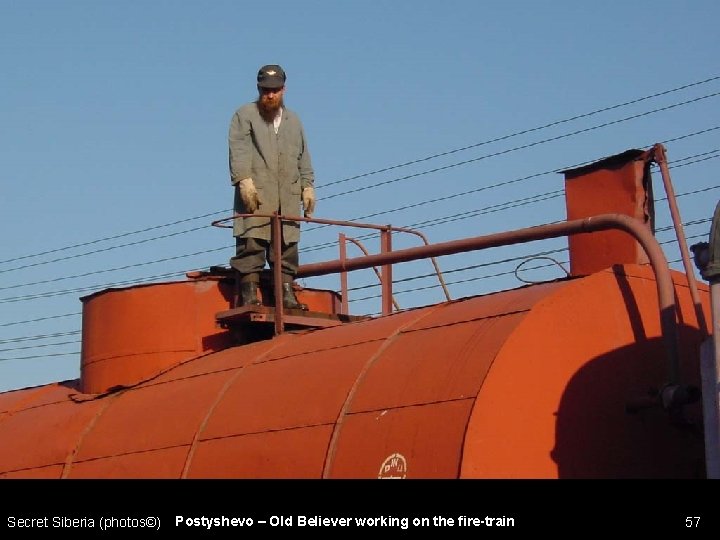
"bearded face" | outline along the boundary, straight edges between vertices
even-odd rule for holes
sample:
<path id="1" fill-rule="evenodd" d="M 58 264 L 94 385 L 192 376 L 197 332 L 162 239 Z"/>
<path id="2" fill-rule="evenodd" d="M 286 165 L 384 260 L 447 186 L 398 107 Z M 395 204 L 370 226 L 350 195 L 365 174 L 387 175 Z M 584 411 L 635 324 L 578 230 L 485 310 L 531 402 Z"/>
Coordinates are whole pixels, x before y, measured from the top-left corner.
<path id="1" fill-rule="evenodd" d="M 269 123 L 273 122 L 283 104 L 284 87 L 279 89 L 271 89 L 259 88 L 259 96 L 257 102 L 258 109 L 262 118 Z"/>

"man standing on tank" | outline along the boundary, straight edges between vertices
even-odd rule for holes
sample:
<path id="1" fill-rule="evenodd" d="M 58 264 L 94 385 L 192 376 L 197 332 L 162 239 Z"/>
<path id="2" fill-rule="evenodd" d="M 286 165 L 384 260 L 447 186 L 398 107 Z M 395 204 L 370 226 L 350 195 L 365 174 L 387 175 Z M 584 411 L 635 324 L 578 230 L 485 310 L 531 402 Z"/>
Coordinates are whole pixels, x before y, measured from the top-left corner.
<path id="1" fill-rule="evenodd" d="M 237 213 L 249 214 L 256 213 L 271 214 L 275 212 L 285 216 L 299 216 L 301 203 L 304 210 L 304 217 L 311 217 L 315 207 L 314 174 L 302 124 L 298 116 L 286 107 L 283 100 L 285 91 L 286 73 L 280 65 L 264 65 L 257 73 L 258 99 L 239 108 L 232 117 L 229 132 L 229 162 L 231 182 L 235 188 L 234 209 Z M 230 264 L 240 275 L 240 296 L 242 305 L 260 305 L 257 294 L 261 273 L 267 261 L 272 270 L 275 262 L 271 241 L 270 219 L 262 217 L 235 218 L 233 234 L 236 240 L 236 255 L 230 259 Z M 282 271 L 283 306 L 292 309 L 306 309 L 305 305 L 298 302 L 293 289 L 293 283 L 299 263 L 298 245 L 301 225 L 295 221 L 284 221 L 282 227 L 281 267 Z"/>

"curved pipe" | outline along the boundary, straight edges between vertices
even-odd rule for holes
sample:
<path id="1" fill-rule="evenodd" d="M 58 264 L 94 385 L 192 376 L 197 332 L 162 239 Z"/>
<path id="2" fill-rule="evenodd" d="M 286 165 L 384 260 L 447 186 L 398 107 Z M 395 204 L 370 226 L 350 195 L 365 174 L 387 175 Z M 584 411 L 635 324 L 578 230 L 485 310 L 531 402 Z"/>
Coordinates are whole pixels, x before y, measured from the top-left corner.
<path id="1" fill-rule="evenodd" d="M 344 237 L 349 241 L 354 244 L 367 256 L 371 255 L 367 250 L 362 244 L 359 240 L 349 237 Z M 382 284 L 382 279 L 380 271 L 375 267 L 373 267 L 373 270 L 376 275 Z M 400 310 L 400 307 L 393 294 L 392 298 L 392 302 L 396 310 Z"/>
<path id="2" fill-rule="evenodd" d="M 679 384 L 679 366 L 678 335 L 675 312 L 674 289 L 667 260 L 659 244 L 648 228 L 638 220 L 622 214 L 602 214 L 593 217 L 540 226 L 440 243 L 358 258 L 307 264 L 299 267 L 297 277 L 308 277 L 369 268 L 375 266 L 405 262 L 430 257 L 447 255 L 476 250 L 583 233 L 588 233 L 612 229 L 618 229 L 626 232 L 634 237 L 646 252 L 655 275 L 660 311 L 660 321 L 663 338 L 668 357 L 668 385 L 675 386 Z"/>

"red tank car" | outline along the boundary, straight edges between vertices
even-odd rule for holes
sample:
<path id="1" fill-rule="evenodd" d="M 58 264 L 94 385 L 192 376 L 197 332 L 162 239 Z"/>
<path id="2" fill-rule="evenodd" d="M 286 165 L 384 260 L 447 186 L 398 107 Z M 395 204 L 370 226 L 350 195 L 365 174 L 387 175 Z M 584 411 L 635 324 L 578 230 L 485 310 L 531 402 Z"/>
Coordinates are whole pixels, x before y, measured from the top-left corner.
<path id="1" fill-rule="evenodd" d="M 374 317 L 349 316 L 342 292 L 299 288 L 297 297 L 310 308 L 304 313 L 274 308 L 272 278 L 263 287 L 264 307 L 237 307 L 232 273 L 220 268 L 191 275 L 184 281 L 104 290 L 83 298 L 81 377 L 77 380 L 0 393 L 0 478 L 705 478 L 713 455 L 703 437 L 704 411 L 700 365 L 701 347 L 708 339 L 711 310 L 709 288 L 687 273 L 671 270 L 653 234 L 653 212 L 648 163 L 658 160 L 658 146 L 648 151 L 630 151 L 566 173 L 567 222 L 303 266 L 300 277 L 382 266 L 385 314 Z M 390 266 L 406 261 L 568 235 L 571 271 L 567 278 L 392 313 L 388 295 L 392 290 Z"/>

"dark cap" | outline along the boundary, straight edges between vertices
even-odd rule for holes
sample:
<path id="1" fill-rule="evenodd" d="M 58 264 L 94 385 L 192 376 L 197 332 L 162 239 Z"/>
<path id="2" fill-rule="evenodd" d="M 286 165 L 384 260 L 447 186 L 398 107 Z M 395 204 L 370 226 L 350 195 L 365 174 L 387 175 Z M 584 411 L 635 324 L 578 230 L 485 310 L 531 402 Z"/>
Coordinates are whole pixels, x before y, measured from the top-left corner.
<path id="1" fill-rule="evenodd" d="M 285 85 L 286 75 L 283 69 L 278 65 L 266 65 L 259 69 L 257 77 L 257 83 L 260 88 L 280 88 Z"/>

